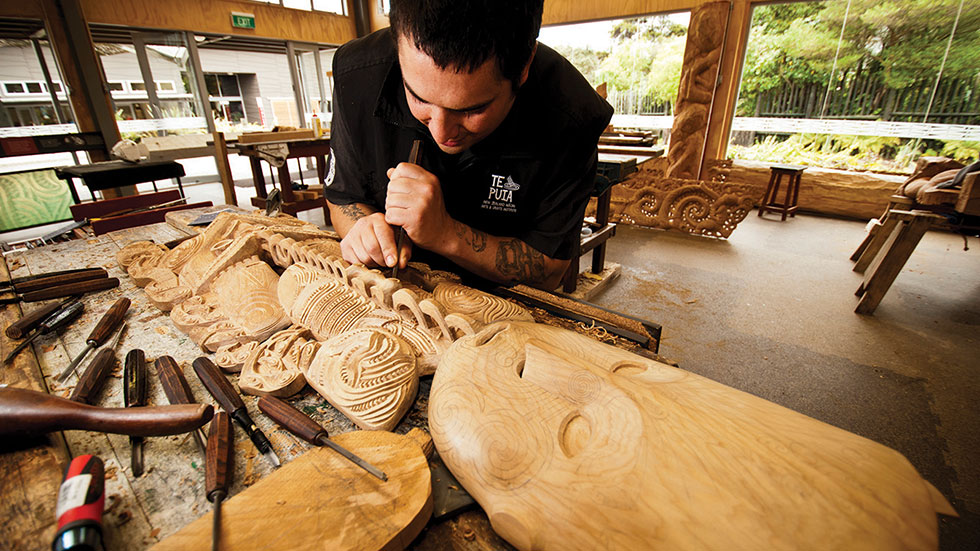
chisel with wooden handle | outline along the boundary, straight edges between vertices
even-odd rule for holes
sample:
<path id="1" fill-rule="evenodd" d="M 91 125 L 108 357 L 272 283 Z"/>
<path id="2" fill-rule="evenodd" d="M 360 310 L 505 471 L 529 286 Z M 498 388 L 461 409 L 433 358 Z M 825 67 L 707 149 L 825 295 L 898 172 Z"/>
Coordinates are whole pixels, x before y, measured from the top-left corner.
<path id="1" fill-rule="evenodd" d="M 212 551 L 217 551 L 220 538 L 220 523 L 221 503 L 227 496 L 230 485 L 230 481 L 234 470 L 233 463 L 234 456 L 233 449 L 233 432 L 230 418 L 226 412 L 220 411 L 215 414 L 210 425 L 206 455 L 205 478 L 206 498 L 214 504 L 212 534 Z"/>
<path id="2" fill-rule="evenodd" d="M 155 366 L 166 396 L 171 404 L 192 404 L 196 403 L 188 383 L 176 361 L 171 356 L 161 356 L 156 359 Z M 206 453 L 207 445 L 207 439 L 200 428 L 191 433 L 202 452 Z"/>
<path id="3" fill-rule="evenodd" d="M 103 274 L 96 277 L 107 277 L 107 272 L 101 268 L 83 268 L 77 269 L 49 272 L 14 278 L 7 282 L 0 283 L 0 288 L 15 286 L 19 284 L 39 279 L 65 275 L 79 273 L 84 273 Z"/>
<path id="4" fill-rule="evenodd" d="M 15 295 L 14 297 L 0 298 L 0 304 L 10 304 L 20 302 L 34 302 L 105 290 L 119 286 L 119 282 L 118 278 L 100 278 L 90 280 L 71 283 Z"/>
<path id="5" fill-rule="evenodd" d="M 246 432 L 258 450 L 270 460 L 274 466 L 278 467 L 281 463 L 270 442 L 263 432 L 253 422 L 242 399 L 228 380 L 211 360 L 205 357 L 199 357 L 193 361 L 193 367 L 203 384 L 221 406 Z"/>
<path id="6" fill-rule="evenodd" d="M 58 382 L 63 382 L 74 372 L 76 368 L 89 351 L 103 344 L 121 323 L 131 304 L 129 297 L 120 297 L 106 312 L 102 317 L 89 335 L 86 341 L 87 344 L 85 349 L 75 357 L 69 365 L 58 377 Z"/>
<path id="7" fill-rule="evenodd" d="M 23 337 L 39 326 L 43 321 L 56 312 L 66 307 L 79 298 L 76 296 L 72 296 L 59 303 L 57 302 L 35 309 L 26 314 L 6 328 L 5 333 L 10 339 L 19 339 Z"/>
<path id="8" fill-rule="evenodd" d="M 72 401 L 92 404 L 98 393 L 101 389 L 105 380 L 115 363 L 115 348 L 126 326 L 122 324 L 116 333 L 112 341 L 104 346 L 97 352 L 80 378 L 70 397 Z"/>
<path id="9" fill-rule="evenodd" d="M 396 279 L 399 271 L 401 249 L 403 246 L 405 238 L 405 232 L 403 227 L 399 226 L 397 231 L 396 244 L 396 259 L 395 264 L 392 269 L 391 277 Z M 420 153 L 422 141 L 417 139 L 413 141 L 408 161 L 410 164 L 418 164 L 421 153 Z"/>
<path id="10" fill-rule="evenodd" d="M 21 294 L 45 289 L 71 283 L 108 278 L 108 272 L 101 268 L 96 268 L 83 271 L 64 274 L 46 276 L 23 282 L 9 284 L 13 291 Z"/>
<path id="11" fill-rule="evenodd" d="M 383 481 L 387 481 L 387 475 L 369 463 L 329 439 L 327 431 L 316 422 L 281 399 L 271 396 L 262 396 L 258 401 L 258 406 L 260 410 L 292 433 L 310 443 L 318 446 L 325 445 L 331 448 L 369 473 Z"/>
<path id="12" fill-rule="evenodd" d="M 145 354 L 143 350 L 133 349 L 128 352 L 125 359 L 123 375 L 124 388 L 124 404 L 126 408 L 146 406 L 148 389 L 147 372 Z M 130 436 L 131 458 L 131 469 L 133 476 L 140 477 L 143 471 L 143 437 Z"/>
<path id="13" fill-rule="evenodd" d="M 184 433 L 201 427 L 212 418 L 214 411 L 211 405 L 195 404 L 134 408 L 103 408 L 80 403 L 32 390 L 9 387 L 0 387 L 0 435 L 17 434 L 37 434 L 65 430 L 87 430 L 135 436 L 164 436 Z"/>
<path id="14" fill-rule="evenodd" d="M 41 324 L 29 337 L 22 342 L 9 354 L 4 359 L 3 363 L 5 364 L 9 362 L 21 351 L 29 345 L 41 335 L 53 333 L 63 328 L 80 316 L 84 309 L 84 303 L 80 302 L 75 302 L 60 311 L 50 316 L 45 320 Z"/>

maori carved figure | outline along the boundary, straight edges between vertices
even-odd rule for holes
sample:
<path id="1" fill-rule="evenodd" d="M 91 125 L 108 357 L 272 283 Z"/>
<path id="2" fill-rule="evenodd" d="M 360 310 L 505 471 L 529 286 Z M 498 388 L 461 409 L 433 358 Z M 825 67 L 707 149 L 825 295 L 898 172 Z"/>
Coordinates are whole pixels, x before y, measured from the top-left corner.
<path id="1" fill-rule="evenodd" d="M 312 339 L 312 335 L 307 329 L 289 329 L 277 333 L 271 338 L 260 344 L 254 345 L 244 362 L 238 384 L 243 393 L 255 395 L 272 395 L 282 397 L 288 397 L 300 391 L 307 383 L 304 375 L 320 347 L 320 343 Z"/>
<path id="2" fill-rule="evenodd" d="M 711 104 L 717 74 L 729 4 L 720 2 L 699 5 L 692 9 L 687 39 L 669 148 L 667 176 L 675 178 L 697 179 L 699 171 Z"/>
<path id="3" fill-rule="evenodd" d="M 250 341 L 264 341 L 274 333 L 289 326 L 291 322 L 278 302 L 277 291 L 279 277 L 268 264 L 253 256 L 229 267 L 218 275 L 214 285 L 215 291 L 196 295 L 176 306 L 171 312 L 171 318 L 179 329 L 188 335 L 207 352 L 213 352 L 225 345 Z"/>
<path id="4" fill-rule="evenodd" d="M 404 340 L 382 329 L 364 328 L 345 332 L 322 343 L 306 373 L 307 382 L 335 407 L 364 430 L 392 430 L 414 402 L 418 388 L 418 376 L 414 351 Z"/>
<path id="5" fill-rule="evenodd" d="M 627 201 L 621 215 L 621 220 L 643 226 L 672 230 L 713 237 L 727 238 L 752 209 L 754 202 L 754 189 L 748 185 L 735 183 L 662 178 L 637 191 Z"/>
<path id="6" fill-rule="evenodd" d="M 745 549 L 935 549 L 939 545 L 936 511 L 951 512 L 951 507 L 902 455 L 889 448 L 721 384 L 555 327 L 526 323 L 498 323 L 456 341 L 443 357 L 430 389 L 429 419 L 433 440 L 446 465 L 486 511 L 495 531 L 520 549 L 730 549 L 733 542 Z"/>

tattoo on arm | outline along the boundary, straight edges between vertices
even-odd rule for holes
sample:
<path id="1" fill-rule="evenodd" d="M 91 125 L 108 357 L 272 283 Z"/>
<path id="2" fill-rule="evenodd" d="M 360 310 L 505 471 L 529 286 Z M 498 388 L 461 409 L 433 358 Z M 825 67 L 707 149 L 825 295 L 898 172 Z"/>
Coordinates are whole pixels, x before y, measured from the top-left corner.
<path id="1" fill-rule="evenodd" d="M 456 236 L 463 240 L 466 244 L 470 246 L 474 252 L 481 252 L 486 249 L 487 241 L 487 233 L 477 230 L 457 221 L 453 221 Z"/>
<path id="2" fill-rule="evenodd" d="M 544 259 L 544 255 L 518 239 L 502 240 L 498 247 L 496 259 L 496 267 L 500 274 L 514 281 L 529 283 L 542 283 L 546 278 Z"/>
<path id="3" fill-rule="evenodd" d="M 339 205 L 339 208 L 344 215 L 355 221 L 366 216 L 369 214 L 365 212 L 355 203 L 344 205 Z"/>

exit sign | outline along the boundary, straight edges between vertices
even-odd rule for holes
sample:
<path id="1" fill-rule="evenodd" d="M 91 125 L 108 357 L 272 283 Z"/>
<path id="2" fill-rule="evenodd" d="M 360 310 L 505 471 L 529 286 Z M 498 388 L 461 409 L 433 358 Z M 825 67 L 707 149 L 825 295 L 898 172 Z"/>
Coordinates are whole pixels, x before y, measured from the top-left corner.
<path id="1" fill-rule="evenodd" d="M 232 25 L 234 28 L 255 29 L 255 18 L 254 14 L 233 12 L 231 13 Z"/>

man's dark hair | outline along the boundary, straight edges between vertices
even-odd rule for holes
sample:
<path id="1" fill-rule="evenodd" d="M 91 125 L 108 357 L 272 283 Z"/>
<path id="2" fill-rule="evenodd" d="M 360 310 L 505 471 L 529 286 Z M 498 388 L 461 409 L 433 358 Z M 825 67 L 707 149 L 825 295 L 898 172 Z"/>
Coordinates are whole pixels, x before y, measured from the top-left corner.
<path id="1" fill-rule="evenodd" d="M 412 41 L 417 48 L 429 56 L 442 69 L 450 68 L 470 72 L 494 57 L 503 77 L 511 81 L 516 89 L 520 82 L 521 73 L 531 56 L 540 28 L 544 0 L 392 0 L 390 12 L 390 25 L 396 37 L 403 36 Z"/>

